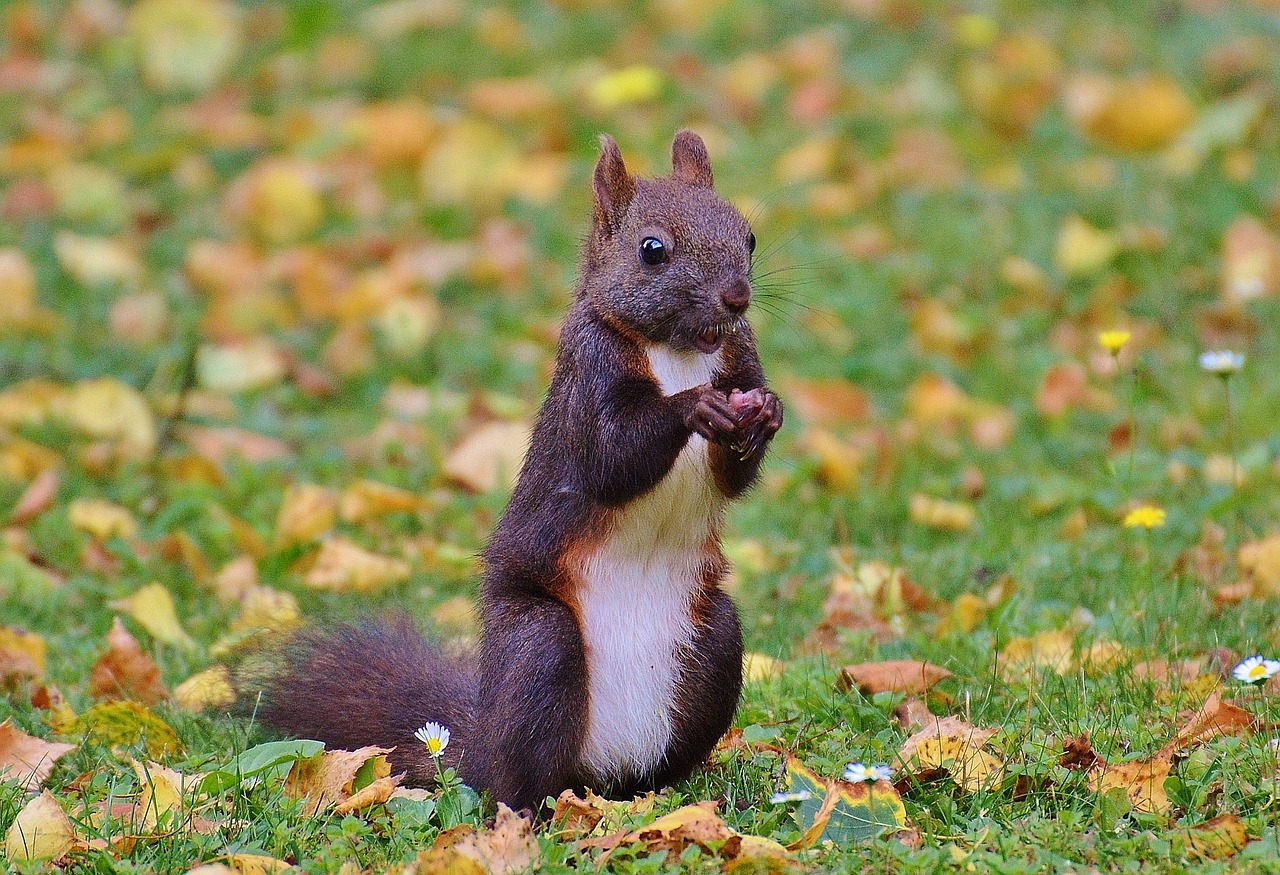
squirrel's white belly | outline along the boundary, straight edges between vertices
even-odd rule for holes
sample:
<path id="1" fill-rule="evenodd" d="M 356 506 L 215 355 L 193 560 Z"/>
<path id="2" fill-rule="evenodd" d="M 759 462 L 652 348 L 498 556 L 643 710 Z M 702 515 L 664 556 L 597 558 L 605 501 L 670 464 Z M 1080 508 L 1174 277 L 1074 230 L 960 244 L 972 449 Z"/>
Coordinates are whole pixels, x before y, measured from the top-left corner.
<path id="1" fill-rule="evenodd" d="M 695 657 L 691 649 L 694 630 L 690 607 L 702 585 L 709 538 L 718 527 L 724 502 L 709 470 L 706 440 L 693 434 L 666 477 L 655 488 L 615 513 L 608 533 L 582 563 L 578 605 L 587 661 L 589 709 L 583 761 L 602 780 L 633 778 L 650 772 L 659 764 L 671 741 L 681 668 L 685 660 Z M 719 362 L 719 356 L 650 351 L 649 358 L 665 395 L 710 381 Z M 653 361 L 663 355 L 680 361 Z"/>

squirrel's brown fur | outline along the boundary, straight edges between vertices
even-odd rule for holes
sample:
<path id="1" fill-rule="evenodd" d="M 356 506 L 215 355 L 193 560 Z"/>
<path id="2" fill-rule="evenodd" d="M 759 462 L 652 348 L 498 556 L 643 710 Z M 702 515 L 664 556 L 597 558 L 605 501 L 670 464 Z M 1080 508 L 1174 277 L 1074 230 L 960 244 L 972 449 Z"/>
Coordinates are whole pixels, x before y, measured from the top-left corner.
<path id="1" fill-rule="evenodd" d="M 534 808 L 570 786 L 623 795 L 681 779 L 697 766 L 731 723 L 741 684 L 742 637 L 732 601 L 717 587 L 727 567 L 719 546 L 720 509 L 754 482 L 765 447 L 782 422 L 782 405 L 766 389 L 751 330 L 742 315 L 750 298 L 751 230 L 740 214 L 713 192 L 711 165 L 701 139 L 686 130 L 675 137 L 670 178 L 632 178 L 613 139 L 604 136 L 593 183 L 595 209 L 573 304 L 562 327 L 557 365 L 513 497 L 484 555 L 486 569 L 481 593 L 482 643 L 473 668 L 449 662 L 405 625 L 348 627 L 300 637 L 291 650 L 290 669 L 268 689 L 261 716 L 277 729 L 344 747 L 372 744 L 396 747 L 391 762 L 415 783 L 430 783 L 437 769 L 412 732 L 430 719 L 448 725 L 454 737 L 443 757 L 469 783 L 515 808 Z"/>

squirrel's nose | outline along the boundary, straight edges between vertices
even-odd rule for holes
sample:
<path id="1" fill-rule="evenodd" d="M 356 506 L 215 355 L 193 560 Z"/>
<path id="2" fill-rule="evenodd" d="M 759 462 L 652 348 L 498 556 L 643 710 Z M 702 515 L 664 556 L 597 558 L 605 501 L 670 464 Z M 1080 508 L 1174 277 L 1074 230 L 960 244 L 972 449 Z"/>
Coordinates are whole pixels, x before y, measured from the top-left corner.
<path id="1" fill-rule="evenodd" d="M 747 309 L 751 299 L 751 288 L 749 282 L 744 279 L 737 279 L 726 285 L 720 293 L 721 300 L 725 307 L 735 315 L 739 315 Z"/>

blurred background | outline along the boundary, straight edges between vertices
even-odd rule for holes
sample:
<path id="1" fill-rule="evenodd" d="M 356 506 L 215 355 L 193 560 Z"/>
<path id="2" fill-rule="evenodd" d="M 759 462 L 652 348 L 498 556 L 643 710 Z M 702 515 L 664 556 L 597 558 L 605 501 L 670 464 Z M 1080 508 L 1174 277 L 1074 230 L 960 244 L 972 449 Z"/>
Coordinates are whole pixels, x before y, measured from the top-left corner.
<path id="1" fill-rule="evenodd" d="M 950 598 L 1011 571 L 1043 605 L 1064 615 L 1077 601 L 1102 611 L 1112 595 L 1090 582 L 1123 562 L 1115 515 L 1140 497 L 1173 506 L 1165 549 L 1169 563 L 1223 507 L 1243 507 L 1244 535 L 1274 523 L 1277 304 L 1280 287 L 1277 4 L 1204 0 L 1082 3 L 883 0 L 757 4 L 732 0 L 581 2 L 114 0 L 11 0 L 3 6 L 0 88 L 0 505 L 11 506 L 42 470 L 66 466 L 59 503 L 11 544 L 68 574 L 84 567 L 87 524 L 66 526 L 66 499 L 93 494 L 134 510 L 146 537 L 214 570 L 272 535 L 286 487 L 370 477 L 422 495 L 407 518 L 339 524 L 365 547 L 404 557 L 418 583 L 451 576 L 461 592 L 499 510 L 520 438 L 544 391 L 589 212 L 589 177 L 600 131 L 616 136 L 633 171 L 665 173 L 673 131 L 691 126 L 709 143 L 719 190 L 751 217 L 759 242 L 755 315 L 765 365 L 791 410 L 762 491 L 734 513 L 738 567 L 764 587 L 750 608 L 760 637 L 796 597 L 812 618 L 833 545 L 905 563 L 930 591 Z M 1207 347 L 1241 350 L 1251 363 L 1233 384 L 1239 476 L 1229 457 L 1220 383 L 1195 368 Z M 120 590 L 156 569 L 98 555 Z M 306 550 L 258 547 L 260 569 L 278 576 Z M 1103 328 L 1131 329 L 1134 340 L 1114 359 L 1094 339 Z M 173 572 L 180 599 L 199 595 Z"/>

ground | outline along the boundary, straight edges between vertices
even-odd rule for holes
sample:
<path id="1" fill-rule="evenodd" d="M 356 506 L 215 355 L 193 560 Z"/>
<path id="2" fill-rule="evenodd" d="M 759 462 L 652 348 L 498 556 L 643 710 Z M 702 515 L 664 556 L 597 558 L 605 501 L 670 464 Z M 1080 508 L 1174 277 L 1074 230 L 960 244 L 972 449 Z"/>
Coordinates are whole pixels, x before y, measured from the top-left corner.
<path id="1" fill-rule="evenodd" d="M 649 839 L 624 842 L 608 859 L 617 872 L 747 869 L 958 871 L 1264 870 L 1279 855 L 1275 685 L 1245 685 L 1231 675 L 1240 658 L 1280 655 L 1280 380 L 1280 202 L 1273 2 L 932 3 L 890 0 L 762 6 L 731 0 L 531 3 L 149 0 L 137 3 L 6 3 L 0 78 L 0 481 L 3 716 L 36 738 L 69 745 L 42 783 L 72 824 L 57 858 L 70 871 L 184 871 L 204 861 L 251 869 L 250 852 L 319 872 L 409 865 L 454 822 L 476 825 L 481 846 L 504 826 L 455 787 L 443 800 L 373 802 L 343 816 L 327 809 L 378 774 L 372 766 L 313 811 L 291 759 L 255 778 L 234 755 L 274 739 L 222 695 L 179 685 L 215 665 L 248 686 L 260 643 L 281 627 L 399 609 L 454 646 L 466 646 L 478 553 L 504 505 L 511 456 L 544 391 L 586 224 L 597 133 L 612 132 L 633 169 L 663 173 L 673 131 L 692 126 L 708 141 L 719 191 L 744 210 L 758 239 L 753 318 L 766 371 L 789 411 L 758 488 L 729 511 L 725 537 L 753 666 L 733 735 L 694 778 L 606 821 L 593 833 L 621 832 L 698 801 L 718 800 L 717 828 L 800 846 L 782 861 L 738 860 L 724 836 L 664 853 Z M 866 840 L 838 819 L 859 813 L 855 784 L 825 834 L 802 838 L 816 805 L 770 799 L 805 772 L 831 782 L 852 762 L 892 765 L 906 830 Z M 845 690 L 841 667 L 895 659 L 925 660 L 951 673 L 923 694 Z M 158 797 L 147 758 L 182 772 L 226 774 L 147 820 L 139 791 Z M 546 826 L 534 836 L 544 873 L 598 866 L 600 850 Z M 899 763 L 899 750 L 927 718 L 917 702 L 992 735 L 957 735 Z M 10 866 L 41 872 L 12 824 L 41 780 L 0 782 Z M 164 723 L 139 731 L 99 704 L 124 696 Z M 1203 351 L 1241 352 L 1221 375 L 1200 366 Z M 469 865 L 442 849 L 421 868 Z"/>

